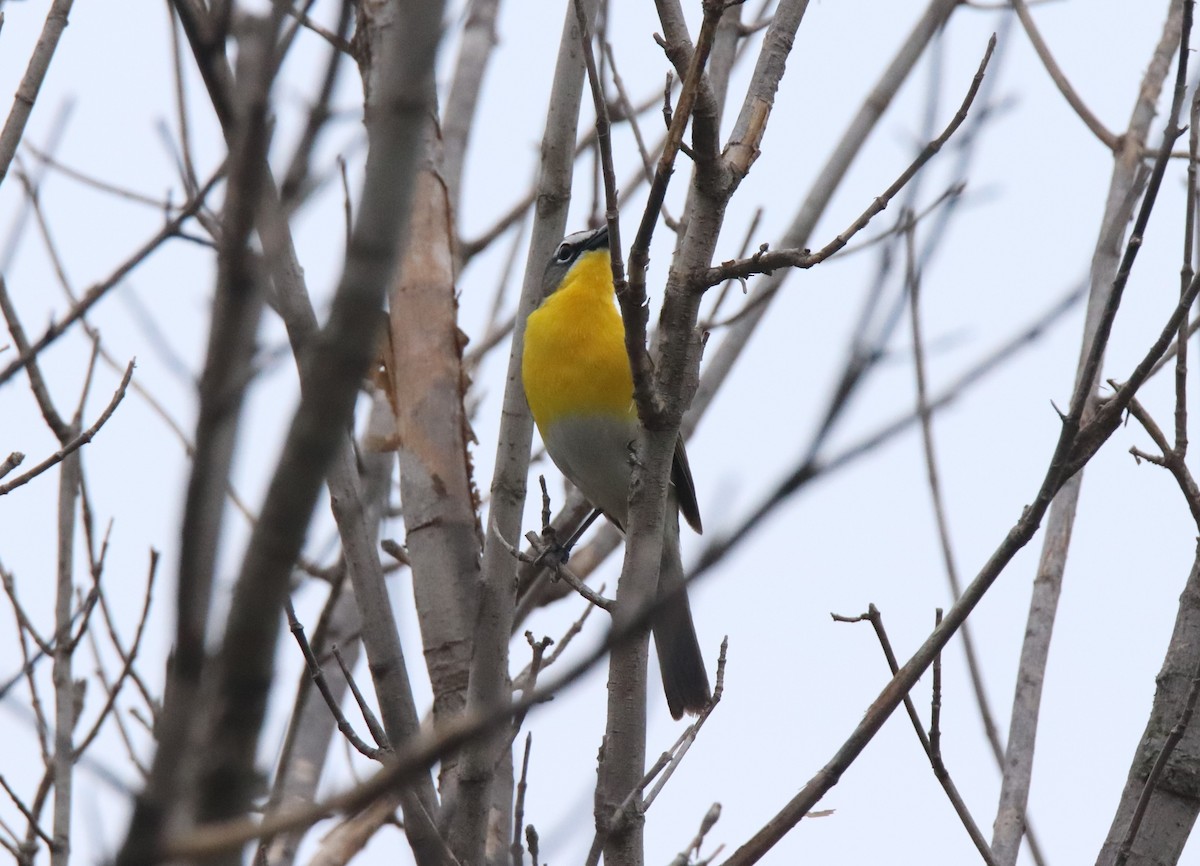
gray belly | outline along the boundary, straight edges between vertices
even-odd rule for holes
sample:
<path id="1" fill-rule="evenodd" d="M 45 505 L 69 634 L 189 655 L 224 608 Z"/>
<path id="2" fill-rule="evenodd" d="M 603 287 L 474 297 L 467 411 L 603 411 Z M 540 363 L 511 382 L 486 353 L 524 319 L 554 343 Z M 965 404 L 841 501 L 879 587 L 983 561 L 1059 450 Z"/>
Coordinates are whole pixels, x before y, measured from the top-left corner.
<path id="1" fill-rule="evenodd" d="M 561 419 L 548 431 L 542 431 L 547 451 L 560 470 L 592 504 L 620 525 L 625 525 L 630 480 L 638 427 L 635 420 L 596 415 L 580 415 Z"/>

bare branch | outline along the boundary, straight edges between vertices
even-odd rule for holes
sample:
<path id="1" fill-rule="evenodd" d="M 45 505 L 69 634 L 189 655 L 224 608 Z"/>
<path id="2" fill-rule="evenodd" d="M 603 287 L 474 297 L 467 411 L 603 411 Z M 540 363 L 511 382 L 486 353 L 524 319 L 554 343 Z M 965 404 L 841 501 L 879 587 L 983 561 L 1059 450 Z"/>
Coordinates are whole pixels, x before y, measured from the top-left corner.
<path id="1" fill-rule="evenodd" d="M 1189 725 L 1200 694 L 1200 666 L 1198 666 L 1185 699 L 1183 708 L 1178 719 L 1171 729 L 1161 748 L 1147 777 L 1124 838 L 1120 846 L 1113 866 L 1124 866 L 1130 855 L 1135 840 L 1150 803 L 1151 797 L 1166 768 L 1171 755 L 1182 739 Z"/>
<path id="2" fill-rule="evenodd" d="M 302 625 L 296 616 L 292 601 L 288 599 L 285 605 L 290 630 L 304 657 L 310 678 L 318 689 L 335 720 L 338 729 L 352 746 L 362 755 L 372 760 L 379 761 L 384 760 L 385 750 L 370 746 L 358 736 L 342 711 L 339 703 L 333 695 L 330 689 L 320 665 L 309 644 Z"/>
<path id="3" fill-rule="evenodd" d="M 66 26 L 74 0 L 55 0 L 48 11 L 42 30 L 14 99 L 14 104 L 0 133 L 0 185 L 5 178 L 18 147 L 59 40 Z"/>
<path id="4" fill-rule="evenodd" d="M 986 840 L 968 809 L 961 795 L 942 762 L 940 751 L 940 730 L 938 721 L 940 705 L 940 653 L 934 657 L 935 684 L 933 696 L 935 709 L 931 719 L 930 732 L 927 736 L 910 694 L 903 695 L 903 703 L 921 745 L 931 763 L 935 776 L 943 788 L 955 811 L 984 862 L 992 866 L 996 863 Z M 865 614 L 855 617 L 832 615 L 835 621 L 850 623 L 864 621 L 870 622 L 880 643 L 893 677 L 898 674 L 900 667 L 882 621 L 882 617 L 877 607 L 872 603 Z M 938 625 L 941 620 L 941 609 L 938 613 Z"/>
<path id="5" fill-rule="evenodd" d="M 55 702 L 52 767 L 54 792 L 53 841 L 51 848 L 51 866 L 68 866 L 71 850 L 71 814 L 74 791 L 74 769 L 75 765 L 74 730 L 78 719 L 82 695 L 72 675 L 74 643 L 71 639 L 74 587 L 73 580 L 77 506 L 82 480 L 82 462 L 77 450 L 66 456 L 59 478 L 58 533 L 55 602 L 55 632 L 52 674 Z M 64 434 L 72 434 L 79 429 L 80 417 L 78 411 Z"/>
<path id="6" fill-rule="evenodd" d="M 135 363 L 131 360 L 117 389 L 106 408 L 90 427 L 72 438 L 58 450 L 40 463 L 21 475 L 4 484 L 0 484 L 0 495 L 4 495 L 21 486 L 49 469 L 91 441 L 112 415 L 125 396 L 126 390 L 130 383 Z"/>
<path id="7" fill-rule="evenodd" d="M 354 51 L 350 41 L 345 38 L 345 32 L 340 26 L 337 32 L 331 31 L 315 21 L 303 12 L 295 9 L 289 5 L 286 9 L 287 13 L 295 18 L 299 24 L 326 41 L 332 49 L 343 55 L 353 55 Z M 308 6 L 313 5 L 310 1 Z"/>
<path id="8" fill-rule="evenodd" d="M 23 801 L 4 778 L 0 774 L 0 785 L 8 795 L 12 802 L 26 819 L 30 827 L 42 841 L 46 844 L 48 848 L 53 849 L 53 839 L 41 828 L 36 815 Z"/>
<path id="9" fill-rule="evenodd" d="M 576 592 L 591 604 L 612 613 L 614 601 L 603 597 L 586 585 L 562 559 L 562 552 L 556 543 L 549 543 L 535 532 L 531 531 L 525 535 L 534 552 L 532 556 L 520 553 L 505 541 L 501 540 L 515 558 L 535 564 L 547 564 L 556 579 L 561 579 Z"/>
<path id="10" fill-rule="evenodd" d="M 31 390 L 46 424 L 61 444 L 69 437 L 70 432 L 67 424 L 58 413 L 50 396 L 48 387 L 35 358 L 31 357 L 26 368 Z M 30 352 L 30 347 L 15 308 L 9 295 L 6 280 L 0 276 L 0 311 L 2 311 L 14 343 L 19 353 L 24 355 Z"/>
<path id="11" fill-rule="evenodd" d="M 305 191 L 310 175 L 310 160 L 320 134 L 331 114 L 329 106 L 342 62 L 350 51 L 345 38 L 350 26 L 352 7 L 350 0 L 343 0 L 339 16 L 338 33 L 331 34 L 316 25 L 305 16 L 288 7 L 288 11 L 299 16 L 306 25 L 330 41 L 331 48 L 324 75 L 317 95 L 311 106 L 305 126 L 281 185 L 280 196 L 285 210 L 294 205 Z"/>
<path id="12" fill-rule="evenodd" d="M 462 172 L 484 76 L 497 41 L 496 22 L 499 5 L 498 0 L 477 0 L 468 5 L 463 25 L 458 57 L 441 119 L 444 148 L 442 172 L 447 188 L 452 213 L 457 213 L 459 209 Z"/>
<path id="13" fill-rule="evenodd" d="M 1084 123 L 1110 151 L 1116 152 L 1122 144 L 1120 138 L 1109 130 L 1090 110 L 1076 92 L 1058 65 L 1036 26 L 1025 0 L 1011 0 L 1011 4 L 1034 49 L 1046 70 L 1068 103 Z"/>
<path id="14" fill-rule="evenodd" d="M 136 251 L 107 278 L 89 288 L 61 320 L 54 323 L 15 360 L 0 370 L 0 386 L 6 382 L 48 346 L 61 336 L 93 306 L 145 259 L 168 240 L 178 235 L 182 225 L 200 210 L 208 194 L 223 175 L 224 169 L 223 165 L 206 183 L 194 197 L 153 237 Z"/>
<path id="15" fill-rule="evenodd" d="M 149 567 L 142 607 L 133 640 L 127 653 L 118 646 L 118 651 L 123 660 L 122 669 L 114 682 L 107 687 L 107 699 L 96 718 L 90 730 L 81 738 L 75 749 L 73 760 L 77 762 L 97 736 L 107 718 L 114 713 L 117 699 L 126 680 L 131 676 L 148 619 L 159 556 L 157 551 L 151 550 Z"/>
<path id="16" fill-rule="evenodd" d="M 155 197 L 116 185 L 65 164 L 46 151 L 27 143 L 23 148 L 44 166 L 83 185 L 129 201 L 135 202 L 168 213 L 177 209 L 169 200 Z M 31 183 L 30 187 L 36 190 L 38 184 Z"/>
<path id="17" fill-rule="evenodd" d="M 625 343 L 630 359 L 639 418 L 647 425 L 660 426 L 662 408 L 654 391 L 653 368 L 646 347 L 646 330 L 648 319 L 645 284 L 650 245 L 684 133 L 704 88 L 704 71 L 724 9 L 722 0 L 708 0 L 703 5 L 704 15 L 695 48 L 691 53 L 686 71 L 681 78 L 681 88 L 670 127 L 660 155 L 639 226 L 630 250 L 628 284 L 618 269 L 614 257 L 614 284 L 625 324 Z M 610 234 L 617 217 L 613 213 L 609 216 Z M 708 156 L 715 160 L 715 145 Z"/>
<path id="18" fill-rule="evenodd" d="M 587 861 L 588 866 L 595 866 L 604 850 L 607 837 L 620 829 L 635 807 L 642 813 L 648 810 L 689 751 L 703 725 L 718 705 L 723 695 L 726 658 L 728 642 L 727 636 L 722 642 L 718 662 L 715 688 L 709 705 L 684 731 L 669 750 L 662 754 L 602 824 L 598 821 L 597 831 L 592 843 Z M 641 796 L 653 782 L 653 786 L 642 801 Z"/>
<path id="19" fill-rule="evenodd" d="M 526 738 L 523 754 L 521 772 L 517 786 L 514 813 L 512 839 L 510 846 L 510 852 L 512 860 L 512 866 L 524 866 L 524 850 L 521 844 L 521 839 L 524 822 L 524 805 L 527 788 L 528 768 L 533 734 L 529 733 Z"/>
<path id="20" fill-rule="evenodd" d="M 806 269 L 821 263 L 845 247 L 849 240 L 868 224 L 873 217 L 882 212 L 899 192 L 927 162 L 935 156 L 964 121 L 981 84 L 996 43 L 994 34 L 989 41 L 983 57 L 969 89 L 959 109 L 942 133 L 927 145 L 898 178 L 882 193 L 841 233 L 815 253 L 805 250 L 788 250 L 770 251 L 763 249 L 750 258 L 726 263 L 710 269 L 695 285 L 695 290 L 700 291 L 730 279 L 743 279 L 756 274 L 770 274 L 776 270 L 787 267 Z"/>
<path id="21" fill-rule="evenodd" d="M 392 748 L 385 730 L 371 709 L 355 680 L 350 669 L 337 645 L 333 644 L 330 649 L 334 656 L 368 728 L 374 740 L 381 750 L 388 751 Z"/>
<path id="22" fill-rule="evenodd" d="M 1195 651 L 1195 614 L 1196 584 L 1200 576 L 1200 547 L 1180 600 L 1174 630 L 1158 680 L 1159 686 L 1147 727 L 1139 744 L 1118 808 L 1098 862 L 1122 866 L 1131 856 L 1143 824 L 1148 829 L 1145 843 L 1167 860 L 1176 859 L 1190 829 L 1189 822 L 1162 816 L 1195 814 L 1194 798 L 1175 792 L 1176 785 L 1185 784 L 1194 773 L 1186 756 L 1176 761 L 1173 769 L 1170 761 L 1189 725 L 1200 691 L 1200 660 Z M 1130 413 L 1139 421 L 1161 452 L 1161 457 L 1130 449 L 1136 456 L 1167 468 L 1175 478 L 1196 523 L 1200 527 L 1200 488 L 1186 466 L 1183 449 L 1172 447 L 1163 431 L 1135 398 L 1129 402 Z M 1175 778 L 1169 786 L 1160 787 L 1168 768 L 1174 770 Z M 1167 730 L 1166 721 L 1174 716 L 1176 722 Z M 1149 766 L 1149 754 L 1158 752 Z"/>
<path id="23" fill-rule="evenodd" d="M 12 452 L 4 461 L 0 462 L 0 480 L 7 475 L 24 461 L 25 455 L 21 452 Z"/>
<path id="24" fill-rule="evenodd" d="M 1074 391 L 1052 464 L 1069 458 L 1074 450 L 1095 453 L 1083 443 L 1090 435 L 1085 428 L 1118 420 L 1111 414 L 1113 401 L 1132 399 L 1132 390 L 1123 391 L 1093 418 L 1099 374 L 1113 323 L 1169 161 L 1172 146 L 1182 131 L 1178 125 L 1184 97 L 1191 16 L 1191 2 L 1172 8 L 1141 87 L 1131 121 L 1116 159 L 1106 210 L 1093 261 L 1092 284 Z M 1010 724 L 1003 777 L 991 847 L 1001 866 L 1015 865 L 1022 836 L 1034 756 L 1042 688 L 1082 478 L 1076 471 L 1083 466 L 1080 454 L 1067 469 L 1072 474 L 1052 506 L 1031 597 Z M 1170 57 L 1180 45 L 1174 100 L 1162 136 L 1162 144 L 1121 260 L 1117 265 L 1117 251 L 1132 208 L 1140 153 L 1154 112 L 1153 105 L 1169 71 Z"/>
<path id="25" fill-rule="evenodd" d="M 827 160 L 816 174 L 816 182 L 801 204 L 790 226 L 784 233 L 780 245 L 786 248 L 801 248 L 807 245 L 817 223 L 863 145 L 930 42 L 960 4 L 958 0 L 931 0 L 866 97 Z M 748 303 L 755 303 L 756 298 L 765 297 L 766 301 L 755 306 L 751 313 L 729 330 L 715 351 L 709 353 L 704 374 L 685 422 L 685 433 L 692 429 L 728 376 L 769 307 L 769 302 L 790 271 L 777 271 L 770 277 L 757 283 Z"/>
<path id="26" fill-rule="evenodd" d="M 779 813 L 727 861 L 727 866 L 746 866 L 757 861 L 801 820 L 858 756 L 955 633 L 1015 555 L 1033 538 L 1056 493 L 1100 448 L 1117 427 L 1122 412 L 1172 340 L 1181 321 L 1200 292 L 1200 280 L 1195 278 L 1156 340 L 1117 394 L 1104 403 L 1095 421 L 1075 435 L 1065 424 L 1057 447 L 1071 458 L 1051 460 L 1039 491 L 970 585 L 965 588 L 962 597 L 951 607 L 941 625 L 936 628 L 871 705 L 871 709 L 831 759 Z"/>

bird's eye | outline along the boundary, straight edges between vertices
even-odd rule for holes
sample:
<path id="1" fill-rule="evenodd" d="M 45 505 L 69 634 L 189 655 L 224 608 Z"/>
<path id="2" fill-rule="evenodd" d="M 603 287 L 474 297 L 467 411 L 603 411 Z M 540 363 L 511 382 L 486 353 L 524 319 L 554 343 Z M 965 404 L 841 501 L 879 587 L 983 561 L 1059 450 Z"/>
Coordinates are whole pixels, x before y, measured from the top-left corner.
<path id="1" fill-rule="evenodd" d="M 555 261 L 559 263 L 566 263 L 571 259 L 573 252 L 572 247 L 566 243 L 562 243 L 555 254 Z"/>

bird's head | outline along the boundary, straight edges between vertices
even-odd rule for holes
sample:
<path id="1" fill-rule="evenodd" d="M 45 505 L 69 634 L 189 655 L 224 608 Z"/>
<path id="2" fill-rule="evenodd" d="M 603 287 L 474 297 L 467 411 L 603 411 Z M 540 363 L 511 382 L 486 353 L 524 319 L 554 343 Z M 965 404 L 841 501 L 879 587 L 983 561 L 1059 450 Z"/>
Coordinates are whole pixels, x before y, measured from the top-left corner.
<path id="1" fill-rule="evenodd" d="M 560 287 L 571 270 L 589 253 L 600 252 L 606 256 L 609 248 L 609 237 L 607 225 L 603 225 L 597 229 L 573 233 L 564 238 L 546 266 L 543 281 L 543 298 L 547 297 Z"/>

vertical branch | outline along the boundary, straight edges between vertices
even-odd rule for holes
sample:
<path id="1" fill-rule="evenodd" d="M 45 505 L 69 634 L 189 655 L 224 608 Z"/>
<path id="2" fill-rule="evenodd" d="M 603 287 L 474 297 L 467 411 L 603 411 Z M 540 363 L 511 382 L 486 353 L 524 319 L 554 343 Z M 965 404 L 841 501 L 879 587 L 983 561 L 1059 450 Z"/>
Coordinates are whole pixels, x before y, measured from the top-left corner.
<path id="1" fill-rule="evenodd" d="M 816 180 L 779 243 L 780 248 L 805 248 L 817 223 L 863 145 L 930 42 L 960 4 L 959 0 L 932 0 L 880 76 L 820 171 L 815 174 Z M 730 328 L 714 352 L 709 354 L 704 374 L 690 411 L 688 425 L 694 426 L 694 420 L 701 416 L 729 374 L 770 305 L 770 301 L 790 272 L 784 269 L 758 281 L 746 302 L 748 313 Z"/>
<path id="2" fill-rule="evenodd" d="M 716 159 L 715 100 L 703 74 L 725 6 L 723 0 L 706 0 L 700 32 L 682 77 L 680 93 L 655 171 L 641 219 L 630 250 L 628 282 L 614 280 L 625 326 L 625 340 L 632 367 L 635 399 L 643 424 L 662 426 L 660 398 L 656 396 L 652 365 L 647 351 L 646 329 L 648 318 L 645 283 L 651 240 L 659 218 L 676 157 L 683 143 L 683 135 L 698 103 L 706 105 L 705 114 L 695 116 L 694 136 L 708 144 L 696 156 L 698 162 L 712 164 Z M 675 4 L 662 3 L 658 5 L 661 20 L 670 37 L 672 30 L 668 25 L 683 18 L 672 14 L 677 8 Z M 686 51 L 686 31 L 679 25 L 675 29 L 676 45 Z"/>
<path id="3" fill-rule="evenodd" d="M 392 271 L 407 215 L 419 153 L 419 130 L 427 115 L 433 60 L 440 33 L 441 4 L 372 3 L 363 6 L 373 38 L 366 40 L 370 70 L 367 107 L 368 155 L 361 207 L 328 322 L 309 347 L 308 378 L 238 577 L 223 646 L 211 681 L 217 709 L 202 750 L 210 759 L 203 785 L 208 817 L 236 814 L 247 807 L 247 781 L 264 712 L 288 575 L 301 547 L 323 479 L 351 417 L 359 382 L 370 363 L 383 290 Z M 150 860 L 159 835 L 139 835 L 136 820 L 121 860 L 128 863 Z M 204 53 L 197 51 L 210 91 L 216 95 L 220 76 L 205 68 Z M 222 115 L 220 95 L 213 100 Z"/>
<path id="4" fill-rule="evenodd" d="M 250 366 L 262 301 L 247 244 L 257 207 L 267 143 L 265 118 L 270 76 L 262 75 L 272 34 L 261 32 L 242 41 L 248 85 L 236 116 L 231 114 L 229 181 L 223 215 L 223 238 L 218 254 L 218 272 L 205 368 L 200 381 L 200 401 L 194 452 L 181 529 L 174 663 L 169 674 L 168 696 L 158 730 L 158 745 L 148 784 L 138 800 L 119 862 L 136 863 L 156 843 L 183 791 L 183 762 L 196 719 L 205 648 L 211 592 L 229 472 L 233 456 L 241 406 L 250 377 Z"/>
<path id="5" fill-rule="evenodd" d="M 497 442 L 496 465 L 490 488 L 490 511 L 485 535 L 478 625 L 475 632 L 474 657 L 485 663 L 484 656 L 506 659 L 514 611 L 516 562 L 505 545 L 519 539 L 533 426 L 522 387 L 520 369 L 526 318 L 542 300 L 544 268 L 563 236 L 569 204 L 575 139 L 583 82 L 580 36 L 574 10 L 567 8 L 547 114 L 528 259 L 515 321 Z M 487 817 L 477 811 L 461 817 L 452 832 L 452 847 L 456 852 L 473 851 L 477 856 L 463 860 L 480 863 Z M 497 736 L 482 739 L 469 746 L 462 758 L 464 771 L 491 769 L 498 745 L 508 740 Z M 476 680 L 487 669 L 473 666 L 468 703 L 468 714 L 490 709 L 482 702 L 496 695 L 496 684 Z M 596 0 L 584 0 L 585 15 L 595 16 Z"/>
<path id="6" fill-rule="evenodd" d="M 419 721 L 400 638 L 377 549 L 380 508 L 374 503 L 386 493 L 378 489 L 366 496 L 359 475 L 360 459 L 348 434 L 335 445 L 335 455 L 327 479 L 331 508 L 342 544 L 348 576 L 353 589 L 352 598 L 357 607 L 360 633 L 385 728 L 392 743 L 401 743 L 416 733 Z M 302 395 L 311 387 L 312 369 L 308 362 L 310 348 L 319 340 L 319 325 L 305 284 L 303 272 L 279 195 L 268 178 L 258 229 L 275 284 L 278 309 L 286 328 L 299 373 Z M 421 811 L 432 815 L 436 810 L 436 796 L 431 780 L 424 775 L 414 787 Z M 428 822 L 415 819 L 404 826 L 416 852 L 436 847 L 431 840 L 423 841 L 419 835 Z M 379 340 L 378 323 L 380 312 L 366 318 L 364 344 L 373 348 Z M 372 411 L 372 424 L 378 424 L 386 403 Z M 407 810 L 417 806 L 405 792 L 401 797 Z M 391 465 L 373 470 L 387 478 Z M 387 422 L 394 429 L 394 417 Z M 383 479 L 374 483 L 387 485 Z"/>
<path id="7" fill-rule="evenodd" d="M 1074 474 L 1057 494 L 1050 509 L 1042 551 L 1032 591 L 1028 619 L 1020 659 L 998 808 L 991 846 L 999 864 L 1014 864 L 1018 855 L 1032 771 L 1042 688 L 1082 478 L 1082 472 Z M 1097 396 L 1099 366 L 1112 317 L 1109 306 L 1120 298 L 1115 294 L 1122 237 L 1132 214 L 1141 175 L 1142 153 L 1159 94 L 1169 70 L 1171 56 L 1184 39 L 1179 61 L 1180 89 L 1186 82 L 1186 20 L 1190 26 L 1190 4 L 1172 0 L 1164 29 L 1138 93 L 1129 126 L 1122 138 L 1122 147 L 1117 150 L 1105 213 L 1092 264 L 1090 293 L 1076 381 L 1076 395 L 1084 395 L 1085 401 L 1072 400 L 1071 418 L 1084 423 L 1090 419 Z M 1182 105 L 1182 89 L 1177 90 L 1167 132 L 1174 130 Z M 1173 138 L 1164 145 L 1169 151 Z"/>
<path id="8" fill-rule="evenodd" d="M 1156 682 L 1157 688 L 1147 724 L 1135 752 L 1110 829 L 1096 861 L 1099 866 L 1122 866 L 1126 863 L 1177 863 L 1200 812 L 1196 729 L 1191 723 L 1200 688 L 1200 546 L 1180 597 L 1173 631 Z M 1137 400 L 1130 403 L 1130 411 L 1162 453 L 1156 456 L 1131 447 L 1135 459 L 1147 461 L 1171 471 L 1195 521 L 1200 528 L 1200 490 L 1187 467 L 1184 453 L 1173 445 Z"/>
<path id="9" fill-rule="evenodd" d="M 343 436 L 333 446 L 335 454 L 327 480 L 334 517 L 342 542 L 346 565 L 360 617 L 362 637 L 385 726 L 393 743 L 400 743 L 415 733 L 419 724 L 400 641 L 376 548 L 378 512 L 365 504 L 358 477 L 358 462 L 350 438 Z M 316 376 L 309 359 L 313 346 L 321 342 L 320 328 L 309 298 L 280 196 L 266 167 L 257 227 L 275 286 L 277 308 L 285 324 L 299 370 L 302 395 L 309 396 Z M 394 2 L 369 6 L 360 32 L 365 33 L 363 62 L 364 90 L 374 95 L 379 63 L 392 59 L 398 49 L 383 36 L 389 29 L 405 27 L 394 18 L 403 11 Z M 415 797 L 404 791 L 400 796 L 407 810 L 419 812 L 405 826 L 418 859 L 439 854 L 439 844 L 428 832 L 429 816 L 436 808 L 436 796 L 427 775 L 415 783 Z M 223 55 L 207 52 L 193 40 L 193 48 L 228 140 L 234 136 L 228 112 L 220 108 L 234 103 Z M 379 316 L 352 314 L 365 333 L 355 336 L 356 348 L 374 347 L 378 336 L 373 327 Z M 382 91 L 385 97 L 397 87 L 423 87 L 422 94 L 429 98 L 428 83 L 409 71 L 404 81 L 388 82 Z M 389 248 L 386 243 L 376 248 L 377 237 L 370 237 L 359 254 L 368 259 Z M 423 123 L 426 119 L 414 105 L 399 106 Z M 188 27 L 188 33 L 207 29 L 193 21 Z M 354 232 L 347 247 L 354 253 Z M 179 0 L 181 10 L 190 8 L 185 0 Z M 420 51 L 410 58 L 420 64 Z M 345 395 L 353 394 L 354 388 L 346 386 Z M 376 273 L 365 279 L 385 279 Z M 398 176 L 388 175 L 388 180 L 403 180 Z"/>
<path id="10" fill-rule="evenodd" d="M 725 7 L 722 2 L 706 2 L 696 45 L 688 60 L 680 95 L 646 208 L 631 250 L 629 292 L 618 294 L 626 326 L 626 344 L 634 371 L 634 392 L 643 426 L 630 495 L 628 537 L 613 626 L 618 632 L 626 630 L 650 597 L 644 576 L 658 574 L 665 520 L 675 520 L 675 514 L 665 515 L 669 469 L 683 414 L 695 393 L 701 345 L 696 328 L 701 293 L 690 289 L 691 277 L 710 264 L 728 200 L 750 163 L 737 164 L 729 148 L 720 156 L 716 149 L 719 109 L 703 73 Z M 606 827 L 610 817 L 635 788 L 644 770 L 646 636 L 642 633 L 615 646 L 610 665 L 608 726 L 596 804 L 597 832 L 608 834 L 604 845 L 605 861 L 635 864 L 642 862 L 642 817 L 636 805 L 622 827 Z M 689 192 L 690 217 L 685 233 L 681 236 L 667 282 L 659 324 L 660 352 L 654 382 L 639 382 L 637 361 L 645 355 L 645 259 L 675 157 L 687 122 L 692 121 L 695 170 Z M 768 111 L 806 6 L 805 0 L 785 0 L 776 11 L 747 92 L 746 104 L 758 106 L 755 111 L 744 110 L 731 139 L 757 144 L 765 130 Z M 687 46 L 675 3 L 661 2 L 658 9 L 667 37 L 667 54 L 679 65 L 673 46 Z"/>
<path id="11" fill-rule="evenodd" d="M 306 673 L 299 677 L 297 695 L 279 760 L 272 797 L 267 812 L 271 813 L 314 800 L 323 767 L 327 759 L 334 723 L 322 697 Z M 328 647 L 337 646 L 351 669 L 360 656 L 367 632 L 371 633 L 372 650 L 379 654 L 379 633 L 383 631 L 376 618 L 395 623 L 388 610 L 385 617 L 375 617 L 365 625 L 354 587 L 364 582 L 377 583 L 370 573 L 355 581 L 348 555 L 346 561 L 350 580 L 335 588 L 319 621 L 312 644 L 324 652 L 321 669 L 329 679 L 335 695 L 339 700 L 346 689 L 346 678 L 340 675 L 338 662 L 328 652 Z M 361 457 L 363 468 L 362 497 L 365 527 L 378 528 L 385 505 L 394 461 L 390 452 L 375 452 L 365 448 Z M 304 830 L 297 830 L 263 842 L 262 848 L 269 866 L 291 866 L 304 835 Z M 371 437 L 376 427 L 385 426 L 389 431 L 394 429 L 394 416 L 387 400 L 380 394 L 374 402 L 366 436 Z M 398 673 L 376 678 L 377 693 L 397 689 Z M 343 489 L 338 483 L 336 469 L 330 478 L 331 491 Z M 380 707 L 391 707 L 392 701 L 379 695 Z M 351 547 L 347 540 L 348 532 L 342 532 L 344 550 Z M 433 803 L 432 793 L 424 798 Z"/>
<path id="12" fill-rule="evenodd" d="M 1187 291 L 1195 273 L 1194 260 L 1197 225 L 1197 163 L 1200 157 L 1200 89 L 1193 94 L 1190 113 L 1188 159 L 1185 205 L 1183 259 L 1181 270 L 1181 295 Z M 1174 449 L 1182 458 L 1186 456 L 1188 444 L 1187 421 L 1187 346 L 1189 323 L 1186 319 L 1180 324 L 1179 334 L 1176 340 L 1175 389 L 1176 400 L 1175 411 L 1175 436 Z"/>
<path id="13" fill-rule="evenodd" d="M 13 106 L 0 133 L 0 184 L 3 183 L 20 142 L 40 89 L 62 34 L 67 25 L 73 0 L 55 0 L 48 11 L 42 31 L 15 96 Z"/>
<path id="14" fill-rule="evenodd" d="M 481 540 L 468 449 L 472 435 L 462 400 L 466 386 L 453 268 L 453 228 L 448 189 L 438 170 L 441 147 L 434 123 L 426 126 L 424 162 L 417 179 L 413 217 L 404 255 L 390 290 L 390 368 L 399 374 L 390 378 L 390 398 L 395 409 L 402 512 L 407 533 L 405 546 L 412 571 L 414 596 L 433 696 L 433 722 L 439 725 L 460 714 L 466 706 L 473 628 L 477 620 Z M 507 657 L 492 655 L 484 679 L 494 684 L 489 703 L 496 700 L 507 679 Z M 452 756 L 441 766 L 442 801 L 454 801 L 457 762 Z M 473 781 L 486 793 L 489 774 Z"/>
<path id="15" fill-rule="evenodd" d="M 71 633 L 73 596 L 73 558 L 77 499 L 81 480 L 81 455 L 77 450 L 64 459 L 60 474 L 58 514 L 58 556 L 56 585 L 54 654 L 52 675 L 55 695 L 55 718 L 53 764 L 54 806 L 51 857 L 51 866 L 68 866 L 71 846 L 71 814 L 74 760 L 73 734 L 77 715 L 78 697 L 72 675 L 72 657 L 75 645 Z M 79 431 L 79 415 L 68 428 L 73 434 Z"/>
<path id="16" fill-rule="evenodd" d="M 228 474 L 236 444 L 239 413 L 248 381 L 262 301 L 261 277 L 248 246 L 260 205 L 269 135 L 267 121 L 272 80 L 271 67 L 275 30 L 266 19 L 247 19 L 240 34 L 228 194 L 222 216 L 223 235 L 218 254 L 218 285 L 209 350 L 209 361 L 200 389 L 209 388 L 201 423 L 213 425 L 215 465 L 196 460 L 189 486 L 189 502 L 208 520 L 201 535 L 189 537 L 190 526 L 185 524 L 181 550 L 180 628 L 188 628 L 189 653 L 203 654 L 216 554 L 218 550 Z M 198 816 L 203 820 L 228 814 L 248 803 L 254 747 L 240 713 L 254 713 L 254 701 L 244 704 L 239 697 L 227 704 L 213 703 L 211 715 L 201 713 L 209 727 L 202 735 L 213 748 L 199 772 Z M 188 677 L 203 662 L 203 658 L 187 659 Z M 185 585 L 183 571 L 198 563 L 197 573 Z M 204 429 L 198 425 L 197 456 Z M 211 693 L 203 697 L 206 702 L 217 697 Z"/>

